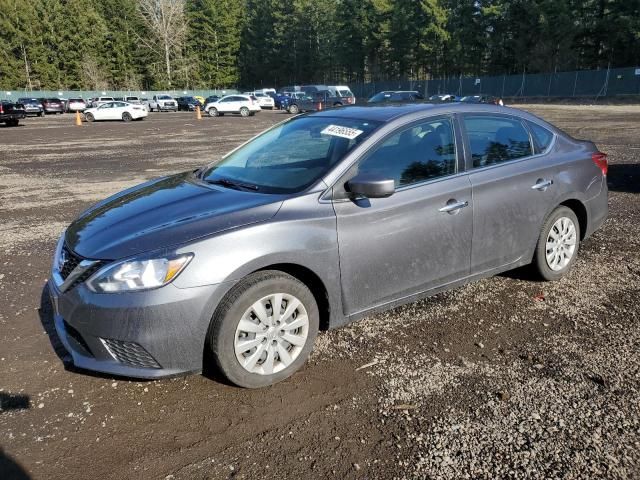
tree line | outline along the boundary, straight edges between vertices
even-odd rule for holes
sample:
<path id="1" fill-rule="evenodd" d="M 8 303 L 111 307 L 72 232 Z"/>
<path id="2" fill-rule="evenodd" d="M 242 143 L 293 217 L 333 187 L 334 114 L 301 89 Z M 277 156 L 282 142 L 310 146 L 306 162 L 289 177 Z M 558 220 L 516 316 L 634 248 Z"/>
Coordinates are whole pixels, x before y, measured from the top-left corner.
<path id="1" fill-rule="evenodd" d="M 0 89 L 116 89 L 129 90 L 179 88 L 207 88 L 277 86 L 311 82 L 344 83 L 400 79 L 420 79 L 464 75 L 531 73 L 640 65 L 640 0 L 170 0 L 0 0 Z"/>

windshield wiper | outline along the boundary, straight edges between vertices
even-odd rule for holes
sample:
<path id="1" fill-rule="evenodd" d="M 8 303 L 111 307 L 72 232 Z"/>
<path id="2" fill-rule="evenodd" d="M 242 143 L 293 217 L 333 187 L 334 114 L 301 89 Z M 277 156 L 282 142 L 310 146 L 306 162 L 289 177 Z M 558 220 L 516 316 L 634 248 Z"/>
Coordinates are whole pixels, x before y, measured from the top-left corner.
<path id="1" fill-rule="evenodd" d="M 260 188 L 256 185 L 245 183 L 235 181 L 230 179 L 224 178 L 216 178 L 218 179 L 205 180 L 208 184 L 220 185 L 238 190 L 249 190 L 256 191 Z"/>

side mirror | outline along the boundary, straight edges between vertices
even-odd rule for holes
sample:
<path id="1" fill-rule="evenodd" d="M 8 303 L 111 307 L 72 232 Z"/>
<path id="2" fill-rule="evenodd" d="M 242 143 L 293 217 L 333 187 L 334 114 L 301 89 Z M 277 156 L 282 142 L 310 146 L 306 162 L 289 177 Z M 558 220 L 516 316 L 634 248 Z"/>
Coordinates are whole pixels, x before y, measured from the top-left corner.
<path id="1" fill-rule="evenodd" d="M 388 179 L 377 175 L 369 174 L 358 174 L 346 183 L 346 187 L 347 191 L 354 195 L 360 195 L 369 198 L 385 198 L 395 194 L 395 183 L 393 179 Z"/>

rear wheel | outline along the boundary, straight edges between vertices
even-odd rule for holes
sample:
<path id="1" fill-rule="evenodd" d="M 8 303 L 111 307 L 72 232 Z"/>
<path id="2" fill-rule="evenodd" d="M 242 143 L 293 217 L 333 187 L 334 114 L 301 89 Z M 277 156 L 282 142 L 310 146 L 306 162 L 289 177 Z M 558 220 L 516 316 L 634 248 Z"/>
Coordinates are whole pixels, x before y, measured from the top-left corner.
<path id="1" fill-rule="evenodd" d="M 248 108 L 246 107 L 241 107 L 239 112 L 241 116 L 245 117 L 249 116 L 250 112 Z"/>
<path id="2" fill-rule="evenodd" d="M 86 121 L 89 122 L 93 122 L 95 119 L 92 113 L 86 113 L 85 116 Z"/>
<path id="3" fill-rule="evenodd" d="M 210 107 L 208 111 L 208 115 L 211 117 L 217 117 L 219 114 L 218 110 L 214 107 Z"/>
<path id="4" fill-rule="evenodd" d="M 6 125 L 9 127 L 14 127 L 19 125 L 19 120 L 17 119 L 10 119 L 6 121 Z"/>
<path id="5" fill-rule="evenodd" d="M 557 280 L 564 276 L 575 263 L 579 249 L 580 235 L 580 225 L 574 212 L 566 206 L 560 206 L 554 210 L 544 223 L 536 248 L 533 265 L 544 280 L 551 281 Z"/>
<path id="6" fill-rule="evenodd" d="M 308 287 L 294 277 L 279 271 L 261 271 L 250 275 L 233 288 L 221 303 L 212 321 L 208 334 L 207 343 L 216 366 L 227 379 L 237 385 L 248 388 L 257 388 L 273 384 L 290 376 L 303 365 L 312 348 L 319 327 L 319 312 L 315 299 Z"/>
<path id="7" fill-rule="evenodd" d="M 124 122 L 128 122 L 132 120 L 132 117 L 130 113 L 126 112 L 125 111 L 122 115 L 122 119 Z"/>

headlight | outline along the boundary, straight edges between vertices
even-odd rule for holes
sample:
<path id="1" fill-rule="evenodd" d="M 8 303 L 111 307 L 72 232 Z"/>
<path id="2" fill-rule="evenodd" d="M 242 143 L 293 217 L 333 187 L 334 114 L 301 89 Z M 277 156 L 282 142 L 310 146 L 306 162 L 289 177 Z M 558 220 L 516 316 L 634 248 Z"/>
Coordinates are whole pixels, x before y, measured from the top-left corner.
<path id="1" fill-rule="evenodd" d="M 193 257 L 193 253 L 169 257 L 137 260 L 133 259 L 119 262 L 108 266 L 97 272 L 87 281 L 88 287 L 93 291 L 99 293 L 108 293 L 143 290 L 161 287 L 171 282 L 186 266 Z"/>

